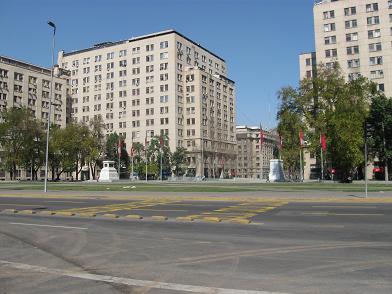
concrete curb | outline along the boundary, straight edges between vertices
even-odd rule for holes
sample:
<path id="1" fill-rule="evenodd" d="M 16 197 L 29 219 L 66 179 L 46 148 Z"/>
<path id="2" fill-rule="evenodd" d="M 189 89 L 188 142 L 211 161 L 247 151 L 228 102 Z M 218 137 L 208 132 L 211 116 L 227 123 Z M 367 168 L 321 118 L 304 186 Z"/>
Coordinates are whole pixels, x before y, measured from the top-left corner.
<path id="1" fill-rule="evenodd" d="M 18 210 L 14 209 L 5 209 L 0 212 L 4 213 L 18 213 Z"/>
<path id="2" fill-rule="evenodd" d="M 138 220 L 143 219 L 143 217 L 139 215 L 128 215 L 124 216 L 125 219 L 129 219 Z"/>
<path id="3" fill-rule="evenodd" d="M 17 213 L 19 214 L 35 214 L 38 212 L 31 210 L 22 210 Z"/>
<path id="4" fill-rule="evenodd" d="M 160 221 L 164 221 L 168 220 L 168 217 L 164 216 L 151 216 L 151 220 Z"/>
<path id="5" fill-rule="evenodd" d="M 103 214 L 102 217 L 109 218 L 118 218 L 121 216 L 114 214 Z"/>

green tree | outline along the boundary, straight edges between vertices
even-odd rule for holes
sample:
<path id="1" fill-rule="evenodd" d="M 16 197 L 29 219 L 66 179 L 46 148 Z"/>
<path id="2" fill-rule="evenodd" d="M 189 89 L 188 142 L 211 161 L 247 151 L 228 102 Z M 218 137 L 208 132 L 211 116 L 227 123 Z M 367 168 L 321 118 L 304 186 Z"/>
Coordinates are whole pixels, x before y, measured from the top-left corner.
<path id="1" fill-rule="evenodd" d="M 377 156 L 384 167 L 386 162 L 388 164 L 388 168 L 389 174 L 391 174 L 392 162 L 392 99 L 386 97 L 382 93 L 378 93 L 380 94 L 374 96 L 371 103 L 369 116 L 367 121 L 371 131 L 370 133 L 369 148 L 371 154 L 375 157 Z"/>
<path id="2" fill-rule="evenodd" d="M 291 87 L 285 87 L 278 92 L 278 96 L 280 103 L 277 118 L 279 122 L 278 127 L 278 132 L 282 138 L 283 144 L 283 148 L 281 152 L 282 159 L 284 160 L 290 180 L 299 170 L 300 158 L 299 154 L 300 150 L 299 133 L 301 129 L 305 132 L 306 130 L 305 125 L 302 121 L 304 111 L 300 102 L 300 96 L 297 90 Z"/>
<path id="3" fill-rule="evenodd" d="M 185 171 L 186 165 L 186 149 L 182 147 L 177 147 L 176 151 L 174 152 L 173 153 L 171 159 L 171 164 L 173 168 L 175 171 L 176 176 L 178 176 L 182 175 Z"/>
<path id="4" fill-rule="evenodd" d="M 2 150 L 3 158 L 3 165 L 5 169 L 9 170 L 11 179 L 15 179 L 18 166 L 23 166 L 25 162 L 25 157 L 28 149 L 32 148 L 34 143 L 32 133 L 32 127 L 36 125 L 34 117 L 31 111 L 25 107 L 21 108 L 14 108 L 6 109 L 1 112 L 0 135 L 0 146 Z"/>
<path id="5" fill-rule="evenodd" d="M 89 126 L 90 130 L 90 134 L 86 143 L 88 150 L 87 157 L 86 155 L 86 160 L 94 180 L 96 179 L 96 170 L 97 166 L 102 166 L 102 160 L 104 155 L 105 149 L 105 133 L 104 135 L 105 128 L 105 124 L 104 124 L 101 116 L 97 117 L 99 118 L 94 117 L 94 119 L 90 121 Z"/>
<path id="6" fill-rule="evenodd" d="M 118 168 L 118 145 L 120 141 L 123 142 L 123 138 L 121 138 L 117 133 L 113 133 L 108 136 L 108 137 L 106 141 L 106 145 L 105 149 L 106 157 L 107 160 L 110 160 L 115 162 L 114 166 L 117 170 Z M 129 177 L 128 173 L 130 162 L 129 156 L 125 144 L 122 144 L 121 150 L 120 163 L 120 177 L 125 178 Z"/>
<path id="7" fill-rule="evenodd" d="M 156 136 L 150 139 L 147 151 L 148 161 L 157 165 L 158 169 L 157 173 L 155 174 L 157 178 L 160 176 L 161 162 L 161 152 L 162 154 L 162 170 L 163 174 L 169 174 L 171 171 L 171 166 L 170 162 L 171 154 L 167 136 Z"/>
<path id="8" fill-rule="evenodd" d="M 307 148 L 318 156 L 320 148 L 320 133 L 326 134 L 328 149 L 327 157 L 332 166 L 337 168 L 342 176 L 347 176 L 355 169 L 363 164 L 363 124 L 368 112 L 370 98 L 377 93 L 374 84 L 362 77 L 346 82 L 338 65 L 332 68 L 328 68 L 320 64 L 317 69 L 316 77 L 303 79 L 298 90 L 292 89 L 285 95 L 290 98 L 283 101 L 278 117 L 281 130 L 293 128 L 287 124 L 302 122 L 307 142 Z M 287 139 L 284 137 L 285 149 Z M 283 150 L 283 154 L 288 152 Z"/>

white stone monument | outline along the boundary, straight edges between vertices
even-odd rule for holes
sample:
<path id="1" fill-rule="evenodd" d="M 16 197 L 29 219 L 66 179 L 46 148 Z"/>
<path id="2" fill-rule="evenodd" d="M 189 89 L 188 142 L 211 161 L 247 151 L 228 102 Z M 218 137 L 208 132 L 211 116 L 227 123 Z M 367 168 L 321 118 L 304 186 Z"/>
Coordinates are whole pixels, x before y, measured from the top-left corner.
<path id="1" fill-rule="evenodd" d="M 100 173 L 99 180 L 97 181 L 102 182 L 108 182 L 119 181 L 119 176 L 115 168 L 114 167 L 114 161 L 103 161 L 103 168 Z"/>
<path id="2" fill-rule="evenodd" d="M 271 158 L 270 163 L 269 182 L 283 182 L 285 181 L 283 169 L 283 160 L 277 159 L 272 159 Z"/>

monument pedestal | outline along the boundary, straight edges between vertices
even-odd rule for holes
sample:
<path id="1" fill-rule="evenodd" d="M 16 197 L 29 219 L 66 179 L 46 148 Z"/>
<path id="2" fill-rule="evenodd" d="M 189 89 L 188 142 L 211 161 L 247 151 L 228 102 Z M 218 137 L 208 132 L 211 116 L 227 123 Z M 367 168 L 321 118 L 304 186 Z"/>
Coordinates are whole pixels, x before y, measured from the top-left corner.
<path id="1" fill-rule="evenodd" d="M 283 169 L 283 160 L 277 159 L 272 159 L 271 161 L 270 159 L 270 164 L 269 181 L 272 182 L 283 182 L 285 181 Z"/>
<path id="2" fill-rule="evenodd" d="M 115 168 L 114 167 L 114 161 L 103 161 L 103 168 L 100 173 L 99 180 L 97 181 L 102 182 L 108 182 L 119 181 L 119 176 Z"/>

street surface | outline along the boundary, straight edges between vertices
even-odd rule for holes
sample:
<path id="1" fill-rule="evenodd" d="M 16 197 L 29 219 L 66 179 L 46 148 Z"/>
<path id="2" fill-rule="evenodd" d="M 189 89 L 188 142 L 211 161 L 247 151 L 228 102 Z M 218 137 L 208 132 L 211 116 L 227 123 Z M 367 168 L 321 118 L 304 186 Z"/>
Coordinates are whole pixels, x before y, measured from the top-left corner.
<path id="1" fill-rule="evenodd" d="M 76 192 L 61 196 L 59 192 L 44 198 L 37 192 L 25 196 L 10 192 L 0 196 L 0 294 L 21 293 L 229 293 L 237 294 L 318 293 L 392 293 L 392 202 L 390 197 L 376 197 L 366 200 L 356 197 L 316 197 L 284 199 L 271 194 L 260 197 L 235 197 L 225 194 L 210 198 L 196 194 L 187 198 L 163 196 L 141 197 L 94 197 L 93 193 L 82 195 Z"/>

